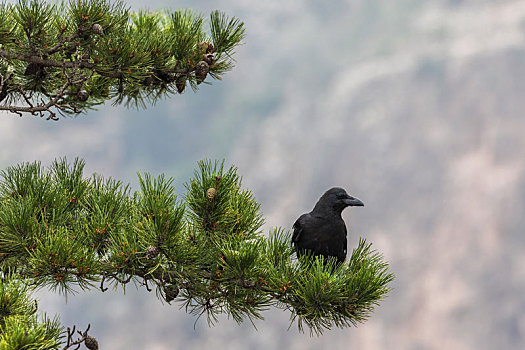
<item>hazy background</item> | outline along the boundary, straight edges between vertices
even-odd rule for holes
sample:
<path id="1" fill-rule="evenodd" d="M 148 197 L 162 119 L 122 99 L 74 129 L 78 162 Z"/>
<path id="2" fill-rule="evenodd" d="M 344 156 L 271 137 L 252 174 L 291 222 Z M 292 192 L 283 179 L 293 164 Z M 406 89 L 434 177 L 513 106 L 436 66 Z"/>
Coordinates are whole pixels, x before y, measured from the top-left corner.
<path id="1" fill-rule="evenodd" d="M 0 168 L 23 161 L 40 160 L 46 165 L 59 156 L 85 158 L 88 173 L 96 172 L 129 182 L 136 188 L 136 171 L 146 171 L 174 176 L 180 193 L 199 158 L 220 158 L 239 167 L 245 186 L 253 190 L 267 219 L 266 231 L 274 225 L 289 228 L 298 215 L 311 209 L 323 191 L 335 185 L 343 186 L 367 205 L 344 213 L 350 231 L 349 250 L 355 246 L 359 236 L 365 236 L 391 263 L 395 278 L 393 290 L 368 321 L 356 328 L 330 331 L 318 339 L 298 332 L 294 323 L 288 331 L 288 312 L 267 311 L 265 321 L 256 322 L 259 330 L 224 319 L 212 329 L 201 319 L 194 328 L 194 319 L 176 306 L 163 305 L 154 295 L 130 286 L 126 294 L 94 291 L 69 298 L 67 305 L 60 296 L 40 292 L 40 308 L 51 314 L 59 313 L 64 324 L 84 327 L 89 321 L 102 349 L 322 349 L 525 349 L 525 60 L 525 1 L 336 0 L 326 1 L 156 1 L 127 1 L 132 8 L 192 7 L 207 14 L 216 7 L 245 21 L 248 36 L 236 56 L 238 66 L 218 83 L 162 101 L 142 112 L 109 105 L 79 118 L 51 122 L 32 117 L 0 114 Z"/>

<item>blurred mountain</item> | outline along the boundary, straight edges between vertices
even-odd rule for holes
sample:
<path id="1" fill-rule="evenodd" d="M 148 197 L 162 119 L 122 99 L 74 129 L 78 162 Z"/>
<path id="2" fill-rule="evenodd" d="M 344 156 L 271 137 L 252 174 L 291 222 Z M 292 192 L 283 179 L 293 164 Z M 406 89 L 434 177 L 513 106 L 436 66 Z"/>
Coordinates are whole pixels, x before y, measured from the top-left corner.
<path id="1" fill-rule="evenodd" d="M 283 105 L 260 123 L 256 135 L 247 135 L 234 157 L 263 203 L 263 209 L 272 225 L 292 222 L 297 215 L 310 209 L 320 194 L 333 185 L 341 185 L 366 202 L 365 209 L 344 213 L 347 220 L 352 216 L 350 244 L 355 244 L 358 234 L 370 238 L 392 263 L 397 276 L 392 294 L 362 333 L 358 331 L 348 336 L 347 342 L 357 348 L 426 349 L 519 349 L 524 347 L 525 321 L 522 291 L 525 286 L 524 248 L 525 166 L 525 141 L 522 135 L 525 125 L 523 96 L 525 92 L 524 1 L 483 3 L 453 2 L 446 5 L 429 2 L 412 12 L 404 11 L 397 3 L 383 6 L 374 13 L 383 27 L 377 31 L 373 24 L 360 40 L 376 44 L 361 59 L 339 67 L 320 91 L 297 93 L 294 89 L 306 84 L 292 84 Z M 394 29 L 384 23 L 395 23 Z"/>
<path id="2" fill-rule="evenodd" d="M 59 312 L 65 324 L 90 323 L 104 348 L 197 349 L 220 347 L 227 349 L 322 349 L 525 349 L 525 216 L 525 117 L 525 1 L 383 1 L 377 0 L 260 2 L 216 1 L 180 1 L 175 5 L 207 12 L 216 7 L 245 21 L 248 35 L 237 55 L 237 67 L 222 80 L 197 92 L 162 101 L 143 112 L 109 106 L 77 119 L 52 123 L 3 115 L 0 131 L 1 166 L 24 160 L 42 159 L 44 163 L 64 154 L 86 158 L 88 169 L 134 183 L 136 171 L 166 172 L 181 184 L 187 180 L 198 158 L 223 158 L 239 167 L 245 186 L 253 190 L 267 219 L 266 229 L 276 225 L 289 228 L 297 216 L 311 209 L 323 190 L 338 184 L 364 201 L 366 206 L 343 213 L 350 231 L 349 250 L 364 235 L 391 263 L 396 276 L 390 296 L 378 308 L 369 321 L 357 328 L 331 331 L 317 339 L 288 328 L 288 313 L 268 311 L 267 320 L 256 323 L 258 330 L 225 319 L 210 329 L 202 319 L 194 326 L 195 319 L 173 306 L 162 305 L 153 295 L 129 288 L 124 299 L 119 292 L 105 295 L 95 291 L 70 298 L 65 306 L 61 297 L 42 293 L 40 306 L 50 313 Z M 153 8 L 173 6 L 169 1 L 149 1 Z M 144 4 L 131 1 L 134 9 Z"/>

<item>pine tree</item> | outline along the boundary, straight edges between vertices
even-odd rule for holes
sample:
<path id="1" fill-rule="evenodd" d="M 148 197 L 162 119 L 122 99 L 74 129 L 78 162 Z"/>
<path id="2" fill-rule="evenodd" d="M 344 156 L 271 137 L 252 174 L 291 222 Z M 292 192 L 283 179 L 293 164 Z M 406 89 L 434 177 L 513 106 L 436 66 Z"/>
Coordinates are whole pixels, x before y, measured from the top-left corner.
<path id="1" fill-rule="evenodd" d="M 139 173 L 140 190 L 136 191 L 117 180 L 96 175 L 85 177 L 83 160 L 58 159 L 45 169 L 39 162 L 17 164 L 0 172 L 0 349 L 76 349 L 83 343 L 89 350 L 98 349 L 98 342 L 89 332 L 89 324 L 84 331 L 63 327 L 58 320 L 39 315 L 39 306 L 31 296 L 36 288 L 47 288 L 69 296 L 74 291 L 97 288 L 104 292 L 111 286 L 125 286 L 132 282 L 145 288 L 166 303 L 181 303 L 188 312 L 198 317 L 205 315 L 210 324 L 216 323 L 218 314 L 226 314 L 238 322 L 262 320 L 264 310 L 274 307 L 287 310 L 300 329 L 316 334 L 335 327 L 349 327 L 365 321 L 387 293 L 394 277 L 382 256 L 362 237 L 345 264 L 322 261 L 306 255 L 298 260 L 290 244 L 290 231 L 275 227 L 267 235 L 262 232 L 263 216 L 252 192 L 243 188 L 235 167 L 226 168 L 223 162 L 207 160 L 199 162 L 193 177 L 186 183 L 184 195 L 176 196 L 172 178 Z M 211 12 L 208 33 L 204 30 L 204 17 L 189 10 L 131 13 L 121 1 L 91 0 L 72 0 L 55 5 L 37 0 L 19 0 L 16 5 L 0 3 L 0 109 L 20 114 L 27 113 L 55 120 L 61 115 L 74 115 L 95 108 L 106 101 L 144 107 L 163 96 L 183 92 L 188 84 L 194 89 L 211 77 L 217 79 L 233 67 L 233 52 L 245 36 L 243 23 L 218 11 Z"/>
<path id="2" fill-rule="evenodd" d="M 234 49 L 240 44 L 245 34 L 243 22 L 217 11 L 212 12 L 209 19 L 209 33 L 205 29 L 204 17 L 190 10 L 155 12 L 142 11 L 132 12 L 120 1 L 98 0 L 71 0 L 55 4 L 39 0 L 18 0 L 17 4 L 0 3 L 0 109 L 23 115 L 27 113 L 54 120 L 58 120 L 58 115 L 75 115 L 94 108 L 108 100 L 142 108 L 166 95 L 184 92 L 189 84 L 195 91 L 200 83 L 209 83 L 209 78 L 220 79 L 223 74 L 232 69 Z"/>
<path id="3" fill-rule="evenodd" d="M 13 349 L 25 346 L 29 349 L 68 349 L 83 342 L 97 348 L 96 340 L 87 332 L 64 331 L 57 320 L 37 320 L 35 303 L 30 298 L 31 289 L 44 287 L 67 294 L 77 289 L 97 288 L 104 292 L 110 286 L 124 286 L 132 282 L 156 293 L 157 297 L 168 303 L 182 303 L 188 312 L 197 316 L 205 315 L 210 323 L 217 322 L 217 315 L 224 313 L 238 321 L 263 319 L 262 311 L 272 307 L 288 310 L 300 329 L 306 328 L 316 335 L 334 327 L 342 328 L 364 322 L 389 290 L 388 285 L 393 279 L 388 264 L 363 237 L 345 264 L 328 263 L 306 256 L 298 262 L 290 245 L 290 232 L 281 228 L 272 229 L 267 236 L 261 232 L 263 217 L 252 192 L 243 188 L 235 167 L 226 168 L 223 162 L 207 160 L 199 162 L 193 177 L 185 185 L 185 195 L 178 197 L 175 193 L 172 178 L 139 173 L 140 190 L 134 192 L 120 181 L 95 175 L 86 178 L 83 173 L 84 162 L 78 158 L 72 163 L 60 158 L 44 169 L 39 162 L 24 163 L 9 167 L 0 173 L 0 265 L 2 277 L 0 284 L 0 349 Z"/>

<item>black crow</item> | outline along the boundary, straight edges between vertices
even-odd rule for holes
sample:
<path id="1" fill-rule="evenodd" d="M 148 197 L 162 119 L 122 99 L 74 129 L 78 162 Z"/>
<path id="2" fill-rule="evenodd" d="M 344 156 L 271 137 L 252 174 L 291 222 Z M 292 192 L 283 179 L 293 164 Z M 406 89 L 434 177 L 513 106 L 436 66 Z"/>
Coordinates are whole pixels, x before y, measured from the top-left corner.
<path id="1" fill-rule="evenodd" d="M 331 256 L 336 258 L 339 263 L 344 262 L 347 252 L 347 230 L 344 222 L 341 216 L 342 211 L 349 206 L 364 206 L 363 202 L 358 199 L 351 196 L 342 188 L 334 187 L 325 192 L 318 201 L 311 212 L 301 215 L 296 221 L 293 226 L 292 243 L 295 247 L 298 258 L 307 251 L 314 256 L 322 256 L 326 259 Z"/>

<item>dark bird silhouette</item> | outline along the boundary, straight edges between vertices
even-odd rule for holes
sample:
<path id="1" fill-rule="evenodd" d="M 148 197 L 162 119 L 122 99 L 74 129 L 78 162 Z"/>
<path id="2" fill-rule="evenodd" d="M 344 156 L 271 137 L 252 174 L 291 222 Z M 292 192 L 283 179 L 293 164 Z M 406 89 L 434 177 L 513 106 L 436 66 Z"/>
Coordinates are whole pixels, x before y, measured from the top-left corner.
<path id="1" fill-rule="evenodd" d="M 362 201 L 347 194 L 343 188 L 334 187 L 325 192 L 318 201 L 311 212 L 301 215 L 296 221 L 293 226 L 292 244 L 295 246 L 296 252 L 298 257 L 308 252 L 314 256 L 322 256 L 326 259 L 331 256 L 336 258 L 339 263 L 344 262 L 347 252 L 347 231 L 345 223 L 341 216 L 342 211 L 349 206 L 364 206 Z"/>

